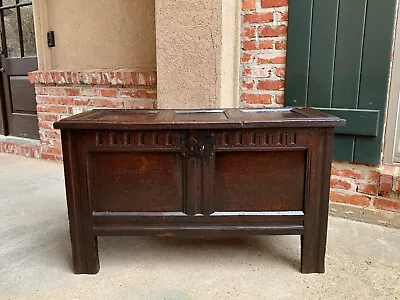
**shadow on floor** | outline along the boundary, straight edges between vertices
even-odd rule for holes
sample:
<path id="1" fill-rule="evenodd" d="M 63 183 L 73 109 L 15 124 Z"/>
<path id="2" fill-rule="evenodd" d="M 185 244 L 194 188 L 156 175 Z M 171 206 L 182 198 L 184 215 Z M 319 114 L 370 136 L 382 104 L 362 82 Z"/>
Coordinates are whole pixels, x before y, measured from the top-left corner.
<path id="1" fill-rule="evenodd" d="M 179 260 L 184 264 L 186 259 L 203 261 L 205 263 L 215 263 L 232 256 L 245 257 L 249 256 L 256 257 L 264 261 L 274 261 L 274 263 L 284 264 L 297 270 L 300 268 L 300 241 L 297 248 L 293 248 L 293 238 L 301 239 L 297 237 L 269 236 L 259 236 L 237 237 L 231 237 L 99 237 L 99 247 L 100 265 L 103 261 L 105 264 L 113 262 L 118 263 L 138 263 L 145 264 L 153 261 L 162 259 L 173 260 Z"/>

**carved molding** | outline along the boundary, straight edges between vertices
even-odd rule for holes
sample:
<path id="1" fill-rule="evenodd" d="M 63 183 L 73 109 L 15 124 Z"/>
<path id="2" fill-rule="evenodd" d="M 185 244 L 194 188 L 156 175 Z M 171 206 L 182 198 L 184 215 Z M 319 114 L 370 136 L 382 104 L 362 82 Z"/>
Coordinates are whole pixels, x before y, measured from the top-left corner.
<path id="1" fill-rule="evenodd" d="M 283 147 L 298 146 L 298 136 L 296 132 L 280 131 L 261 131 L 249 130 L 247 131 L 235 131 L 237 132 L 228 131 L 220 132 L 216 134 L 216 146 L 221 148 L 230 147 Z"/>
<path id="2" fill-rule="evenodd" d="M 156 131 L 151 132 L 131 131 L 111 131 L 109 132 L 96 132 L 95 137 L 95 143 L 97 147 L 127 147 L 131 148 L 133 147 L 156 148 L 181 148 L 181 133 Z"/>

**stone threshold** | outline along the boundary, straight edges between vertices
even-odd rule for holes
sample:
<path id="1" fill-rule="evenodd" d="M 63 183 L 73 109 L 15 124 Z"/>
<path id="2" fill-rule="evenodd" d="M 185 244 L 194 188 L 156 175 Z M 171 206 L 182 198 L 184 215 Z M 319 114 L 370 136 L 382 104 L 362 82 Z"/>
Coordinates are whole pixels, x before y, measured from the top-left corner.
<path id="1" fill-rule="evenodd" d="M 9 136 L 0 135 L 0 153 L 5 153 L 18 155 L 23 156 L 30 158 L 35 158 L 39 159 L 42 158 L 41 153 L 41 145 L 39 140 Z"/>
<path id="2" fill-rule="evenodd" d="M 371 224 L 400 229 L 400 221 L 399 214 L 395 212 L 381 210 L 377 210 L 364 207 L 362 207 L 346 204 L 330 202 L 329 213 L 332 216 L 338 217 L 342 218 Z"/>
<path id="3" fill-rule="evenodd" d="M 27 146 L 40 146 L 40 141 L 38 140 L 26 138 L 12 136 L 8 136 L 0 135 L 0 142 L 4 142 L 17 144 L 21 144 Z"/>

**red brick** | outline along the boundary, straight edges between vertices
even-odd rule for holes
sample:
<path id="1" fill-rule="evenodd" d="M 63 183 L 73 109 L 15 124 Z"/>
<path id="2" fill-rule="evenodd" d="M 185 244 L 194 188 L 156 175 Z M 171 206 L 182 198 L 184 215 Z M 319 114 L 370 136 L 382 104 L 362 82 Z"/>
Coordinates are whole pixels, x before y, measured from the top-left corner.
<path id="1" fill-rule="evenodd" d="M 59 141 L 54 141 L 53 145 L 57 148 L 61 149 L 62 147 L 62 145 L 61 140 L 57 140 Z"/>
<path id="2" fill-rule="evenodd" d="M 368 180 L 374 181 L 378 181 L 380 176 L 380 172 L 378 171 L 373 170 L 372 172 L 371 170 L 368 176 Z"/>
<path id="3" fill-rule="evenodd" d="M 262 37 L 273 37 L 286 36 L 287 34 L 287 27 L 285 26 L 279 26 L 275 27 L 267 26 L 261 26 L 259 30 L 259 36 Z"/>
<path id="4" fill-rule="evenodd" d="M 277 80 L 266 80 L 262 81 L 259 81 L 257 88 L 260 90 L 283 90 L 285 85 L 285 81 Z"/>
<path id="5" fill-rule="evenodd" d="M 351 188 L 351 184 L 348 182 L 344 180 L 333 178 L 331 178 L 330 183 L 331 188 L 347 190 L 350 190 Z"/>
<path id="6" fill-rule="evenodd" d="M 60 133 L 58 131 L 54 130 L 46 130 L 45 133 L 45 137 L 48 139 L 58 139 L 59 141 L 60 137 Z"/>
<path id="7" fill-rule="evenodd" d="M 265 41 L 260 41 L 259 43 L 259 47 L 257 48 L 262 49 L 273 49 L 273 45 L 274 45 L 273 41 L 267 40 Z"/>
<path id="8" fill-rule="evenodd" d="M 362 173 L 355 171 L 351 169 L 338 169 L 334 167 L 332 167 L 331 174 L 333 175 L 350 178 L 359 179 L 363 179 L 364 177 L 364 175 Z"/>
<path id="9" fill-rule="evenodd" d="M 77 106 L 87 106 L 91 104 L 91 100 L 89 99 L 74 99 L 74 105 Z"/>
<path id="10" fill-rule="evenodd" d="M 255 10 L 256 8 L 256 0 L 243 0 L 242 3 L 242 10 Z"/>
<path id="11" fill-rule="evenodd" d="M 53 102 L 53 104 L 66 105 L 73 105 L 74 101 L 74 99 L 72 98 L 68 98 L 62 97 L 64 98 L 54 98 L 55 102 Z M 48 104 L 50 104 L 49 102 Z"/>
<path id="12" fill-rule="evenodd" d="M 38 119 L 41 121 L 48 121 L 53 122 L 58 121 L 59 118 L 58 115 L 50 113 L 38 113 Z"/>
<path id="13" fill-rule="evenodd" d="M 370 200 L 370 198 L 366 196 L 357 195 L 353 194 L 345 194 L 334 192 L 330 192 L 330 197 L 331 201 L 335 202 L 344 203 L 361 206 L 369 206 Z"/>
<path id="14" fill-rule="evenodd" d="M 242 32 L 242 36 L 250 38 L 254 38 L 255 36 L 255 28 L 253 27 L 247 27 L 245 28 L 244 28 Z"/>
<path id="15" fill-rule="evenodd" d="M 90 97 L 96 96 L 100 96 L 100 90 L 97 88 L 92 88 L 89 86 L 90 87 L 86 87 L 81 90 L 81 96 L 92 96 Z"/>
<path id="16" fill-rule="evenodd" d="M 275 97 L 275 101 L 278 105 L 279 104 L 283 105 L 284 103 L 284 95 L 276 95 Z"/>
<path id="17" fill-rule="evenodd" d="M 45 88 L 36 86 L 35 89 L 35 94 L 38 95 L 46 95 L 46 90 Z"/>
<path id="18" fill-rule="evenodd" d="M 56 161 L 54 160 L 56 160 L 56 156 L 54 155 L 43 153 L 41 155 L 41 159 L 48 160 Z"/>
<path id="19" fill-rule="evenodd" d="M 241 99 L 241 100 L 246 102 L 250 104 L 271 104 L 272 102 L 272 96 L 268 94 L 242 94 Z"/>
<path id="20" fill-rule="evenodd" d="M 288 6 L 289 3 L 287 2 L 290 0 L 261 0 L 261 7 L 264 8 L 268 8 L 284 6 Z"/>
<path id="21" fill-rule="evenodd" d="M 65 89 L 64 88 L 52 87 L 44 87 L 38 88 L 39 87 L 35 88 L 35 91 L 37 95 L 43 95 L 58 96 L 62 96 L 66 95 Z"/>
<path id="22" fill-rule="evenodd" d="M 32 158 L 39 158 L 40 151 L 40 147 L 36 146 L 20 144 L 15 144 L 11 142 L 0 142 L 0 152 L 12 154 L 19 155 Z"/>
<path id="23" fill-rule="evenodd" d="M 39 119 L 38 127 L 41 129 L 53 129 L 52 123 L 50 122 L 44 122 L 40 120 Z"/>
<path id="24" fill-rule="evenodd" d="M 278 12 L 278 21 L 288 21 L 288 12 Z"/>
<path id="25" fill-rule="evenodd" d="M 115 99 L 111 100 L 105 99 L 93 99 L 92 102 L 93 106 L 101 107 L 116 108 L 123 108 L 124 106 L 124 100 L 120 99 Z"/>
<path id="26" fill-rule="evenodd" d="M 74 98 L 58 97 L 37 97 L 37 103 L 39 104 L 60 105 L 73 105 L 74 100 L 72 99 Z"/>
<path id="27" fill-rule="evenodd" d="M 249 54 L 245 53 L 243 53 L 241 60 L 242 63 L 245 63 L 250 62 L 250 61 L 252 58 L 253 57 Z"/>
<path id="28" fill-rule="evenodd" d="M 116 72 L 110 71 L 85 71 L 81 72 L 61 71 L 54 72 L 44 71 L 30 72 L 29 77 L 32 83 L 43 84 L 57 84 L 61 85 L 72 84 L 98 84 L 107 85 L 109 84 L 114 85 L 117 83 L 112 81 L 113 77 L 117 79 L 119 85 L 127 85 L 134 84 L 139 85 L 156 86 L 156 75 L 155 71 L 141 71 L 143 72 L 125 70 Z M 130 73 L 128 77 L 126 73 Z"/>
<path id="29" fill-rule="evenodd" d="M 110 107 L 110 108 L 114 106 L 114 102 L 112 100 L 98 99 L 93 99 L 91 102 L 93 106 L 102 107 Z"/>
<path id="30" fill-rule="evenodd" d="M 65 88 L 65 91 L 66 95 L 71 96 L 76 96 L 80 95 L 80 89 L 78 88 Z"/>
<path id="31" fill-rule="evenodd" d="M 153 91 L 143 90 L 136 90 L 132 91 L 128 90 L 123 90 L 120 92 L 120 96 L 123 97 L 135 98 L 150 99 L 156 99 L 157 97 L 157 92 Z"/>
<path id="32" fill-rule="evenodd" d="M 285 64 L 286 62 L 286 57 L 284 56 L 275 56 L 277 57 L 265 58 L 259 57 L 257 58 L 257 62 L 261 64 Z"/>
<path id="33" fill-rule="evenodd" d="M 378 186 L 375 184 L 367 184 L 361 183 L 363 184 L 359 184 L 357 188 L 357 192 L 372 195 L 377 195 L 378 191 Z"/>
<path id="34" fill-rule="evenodd" d="M 247 50 L 256 50 L 257 48 L 256 42 L 254 41 L 246 41 L 242 42 L 242 49 Z"/>
<path id="35" fill-rule="evenodd" d="M 253 81 L 247 82 L 243 81 L 242 84 L 243 88 L 250 89 L 252 89 L 254 87 L 254 83 Z"/>
<path id="36" fill-rule="evenodd" d="M 44 149 L 42 150 L 44 154 L 48 154 L 52 155 L 59 156 L 62 154 L 61 148 L 51 147 L 44 147 Z"/>
<path id="37" fill-rule="evenodd" d="M 37 112 L 47 112 L 60 113 L 64 114 L 68 112 L 68 108 L 65 106 L 59 106 L 55 105 L 49 106 L 44 106 L 38 105 L 37 108 Z"/>
<path id="38" fill-rule="evenodd" d="M 242 73 L 244 77 L 245 76 L 248 76 L 252 74 L 252 70 L 249 68 L 244 68 Z"/>
<path id="39" fill-rule="evenodd" d="M 103 97 L 113 97 L 113 98 L 117 97 L 118 93 L 117 89 L 101 89 L 100 91 L 100 95 Z"/>
<path id="40" fill-rule="evenodd" d="M 393 176 L 385 174 L 381 174 L 380 178 L 379 189 L 379 193 L 384 192 L 386 192 L 387 193 L 392 191 L 393 181 Z"/>
<path id="41" fill-rule="evenodd" d="M 267 12 L 269 13 L 258 13 L 248 14 L 244 15 L 243 20 L 244 23 L 266 23 L 273 22 L 274 18 L 274 14 L 271 12 Z"/>
<path id="42" fill-rule="evenodd" d="M 275 49 L 278 50 L 285 50 L 287 47 L 287 42 L 285 41 L 279 41 L 275 42 Z"/>
<path id="43" fill-rule="evenodd" d="M 280 77 L 281 78 L 285 78 L 285 73 L 286 69 L 284 68 L 276 68 L 275 71 L 276 76 Z"/>
<path id="44" fill-rule="evenodd" d="M 378 209 L 388 210 L 390 211 L 399 212 L 400 210 L 400 202 L 396 201 L 392 201 L 391 199 L 387 199 L 378 197 L 374 199 L 373 206 Z"/>

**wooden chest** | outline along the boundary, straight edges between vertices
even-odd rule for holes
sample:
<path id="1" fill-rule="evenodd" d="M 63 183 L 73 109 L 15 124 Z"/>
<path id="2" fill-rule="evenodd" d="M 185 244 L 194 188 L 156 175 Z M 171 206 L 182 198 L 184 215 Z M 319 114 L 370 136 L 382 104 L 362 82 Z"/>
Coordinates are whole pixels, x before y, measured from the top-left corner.
<path id="1" fill-rule="evenodd" d="M 110 235 L 221 235 L 292 234 L 301 236 L 301 269 L 302 273 L 323 272 L 326 240 L 331 159 L 334 126 L 344 124 L 344 120 L 330 116 L 309 108 L 285 108 L 279 109 L 175 110 L 96 110 L 71 117 L 57 122 L 54 126 L 61 129 L 74 270 L 75 273 L 96 274 L 99 270 L 97 236 Z"/>

